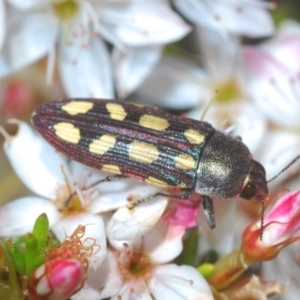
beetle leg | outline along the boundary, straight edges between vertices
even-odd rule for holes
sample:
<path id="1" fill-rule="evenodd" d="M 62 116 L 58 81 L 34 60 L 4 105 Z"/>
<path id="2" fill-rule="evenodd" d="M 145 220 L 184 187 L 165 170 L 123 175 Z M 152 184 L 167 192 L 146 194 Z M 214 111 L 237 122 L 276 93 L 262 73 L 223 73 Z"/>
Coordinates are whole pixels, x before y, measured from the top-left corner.
<path id="1" fill-rule="evenodd" d="M 82 189 L 83 191 L 93 187 L 101 183 L 105 182 L 109 182 L 114 181 L 125 178 L 129 178 L 129 177 L 122 175 L 111 175 L 109 176 L 108 176 L 103 179 L 97 181 L 86 187 L 83 187 Z M 63 206 L 63 208 L 59 210 L 62 211 L 63 209 L 64 208 L 68 206 L 73 197 L 74 196 L 76 195 L 76 191 L 72 193 L 71 193 L 64 203 Z"/>
<path id="2" fill-rule="evenodd" d="M 209 198 L 211 197 L 205 195 L 201 195 L 201 207 L 207 223 L 210 228 L 212 229 L 216 227 L 215 220 L 215 218 L 213 204 L 212 198 Z"/>
<path id="3" fill-rule="evenodd" d="M 132 203 L 131 204 L 131 205 L 127 208 L 132 209 L 138 205 L 142 203 L 148 202 L 149 201 L 158 196 L 163 196 L 171 198 L 182 199 L 187 199 L 191 197 L 192 191 L 193 190 L 181 190 L 181 194 L 180 195 L 168 194 L 164 193 L 160 193 L 160 192 L 149 196 L 145 198 L 142 198 L 137 200 Z"/>
<path id="4" fill-rule="evenodd" d="M 97 181 L 86 187 L 82 188 L 82 190 L 86 190 L 97 185 L 101 183 L 106 182 L 116 181 L 120 179 L 129 178 L 129 177 L 122 175 L 112 175 L 108 176 L 103 179 Z"/>

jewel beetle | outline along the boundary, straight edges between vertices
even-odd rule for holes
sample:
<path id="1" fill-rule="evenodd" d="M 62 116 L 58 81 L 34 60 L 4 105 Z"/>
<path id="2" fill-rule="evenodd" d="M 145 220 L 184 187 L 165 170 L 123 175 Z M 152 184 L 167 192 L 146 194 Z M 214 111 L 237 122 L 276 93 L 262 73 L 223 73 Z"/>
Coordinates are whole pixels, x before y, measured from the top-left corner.
<path id="1" fill-rule="evenodd" d="M 215 223 L 212 198 L 219 198 L 229 199 L 238 196 L 245 199 L 263 201 L 268 195 L 267 183 L 263 166 L 253 159 L 249 149 L 237 138 L 214 129 L 209 123 L 176 116 L 156 108 L 116 100 L 84 99 L 67 99 L 45 103 L 37 108 L 32 117 L 32 122 L 39 133 L 60 152 L 72 159 L 91 167 L 119 175 L 138 179 L 155 186 L 166 188 L 176 188 L 180 190 L 182 198 L 189 196 L 193 190 L 201 196 L 201 205 L 208 224 L 211 228 L 215 227 Z"/>

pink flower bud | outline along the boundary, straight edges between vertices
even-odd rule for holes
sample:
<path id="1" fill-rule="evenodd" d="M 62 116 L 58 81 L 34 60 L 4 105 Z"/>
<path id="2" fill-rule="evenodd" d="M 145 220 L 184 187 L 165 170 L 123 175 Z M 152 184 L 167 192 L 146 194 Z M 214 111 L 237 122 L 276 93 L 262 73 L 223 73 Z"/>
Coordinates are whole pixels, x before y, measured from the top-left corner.
<path id="1" fill-rule="evenodd" d="M 260 220 L 247 227 L 243 234 L 242 243 L 242 250 L 245 257 L 246 258 L 253 261 L 263 261 L 272 259 L 276 257 L 280 250 L 284 247 L 300 238 L 299 232 L 300 226 L 300 191 L 294 191 L 286 194 L 280 198 L 272 209 L 264 218 L 263 235 L 262 241 L 260 238 L 261 231 L 260 226 Z"/>
<path id="2" fill-rule="evenodd" d="M 30 295 L 33 299 L 62 300 L 69 298 L 73 294 L 80 289 L 83 284 L 86 277 L 85 274 L 85 268 L 79 260 L 75 259 L 55 259 L 57 260 L 50 261 L 36 269 L 34 273 L 31 276 L 30 281 Z"/>

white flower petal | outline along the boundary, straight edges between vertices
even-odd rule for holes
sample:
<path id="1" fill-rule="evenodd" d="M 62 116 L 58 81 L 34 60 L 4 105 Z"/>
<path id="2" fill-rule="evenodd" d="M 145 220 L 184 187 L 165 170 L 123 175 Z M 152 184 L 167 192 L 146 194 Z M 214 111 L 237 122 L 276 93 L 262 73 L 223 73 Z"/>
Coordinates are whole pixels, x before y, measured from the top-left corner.
<path id="1" fill-rule="evenodd" d="M 69 45 L 62 37 L 59 54 L 59 64 L 62 82 L 69 97 L 81 97 L 114 98 L 110 57 L 105 44 L 99 39 L 93 38 L 86 46 L 80 45 Z"/>
<path id="2" fill-rule="evenodd" d="M 116 211 L 116 212 L 111 218 L 107 227 L 107 232 L 108 238 L 113 245 L 114 240 L 120 241 L 133 240 L 138 238 L 146 234 L 156 223 L 159 219 L 163 213 L 165 209 L 168 202 L 167 197 L 158 196 L 151 201 L 139 205 L 131 210 L 127 208 L 122 208 Z M 152 193 L 148 194 L 152 196 Z"/>
<path id="3" fill-rule="evenodd" d="M 264 116 L 257 107 L 252 104 L 246 102 L 240 106 L 240 110 L 232 110 L 232 113 L 235 117 L 235 127 L 232 133 L 234 136 L 238 136 L 242 138 L 242 142 L 247 146 L 252 154 L 259 150 L 264 140 L 266 134 L 267 128 L 266 120 Z"/>
<path id="4" fill-rule="evenodd" d="M 77 293 L 70 298 L 76 300 L 81 300 L 86 299 L 93 300 L 104 299 L 112 296 L 116 294 L 120 289 L 122 285 L 123 281 L 122 277 L 119 270 L 117 261 L 114 253 L 108 250 L 107 256 L 100 267 L 95 270 L 89 269 L 88 277 L 83 288 Z"/>
<path id="5" fill-rule="evenodd" d="M 7 0 L 7 2 L 8 2 L 12 5 L 19 9 L 25 10 L 28 9 L 35 9 L 40 7 L 41 5 L 41 1 L 39 0 Z M 48 2 L 52 0 L 43 0 L 44 3 L 42 4 L 45 4 L 45 2 Z"/>
<path id="6" fill-rule="evenodd" d="M 165 263 L 171 261 L 181 253 L 183 246 L 182 241 L 182 237 L 185 233 L 185 228 L 176 224 L 169 223 L 167 219 L 161 218 L 157 224 L 145 235 L 143 237 L 143 247 L 145 252 L 150 259 L 154 263 Z"/>
<path id="7" fill-rule="evenodd" d="M 31 197 L 24 197 L 8 203 L 0 207 L 0 236 L 5 237 L 9 237 L 14 236 L 23 235 L 32 231 L 34 223 L 39 216 L 43 213 L 46 213 L 50 224 L 52 224 L 58 221 L 61 215 L 51 201 L 37 197 Z"/>
<path id="8" fill-rule="evenodd" d="M 37 194 L 47 198 L 54 199 L 57 197 L 57 190 L 59 186 L 65 184 L 65 180 L 61 168 L 65 163 L 63 157 L 56 152 L 55 149 L 39 136 L 34 133 L 30 126 L 23 122 L 19 121 L 13 121 L 20 126 L 16 135 L 5 140 L 4 147 L 5 152 L 15 172 L 27 187 Z"/>
<path id="9" fill-rule="evenodd" d="M 243 227 L 239 222 L 239 227 L 236 226 L 236 222 L 232 222 L 236 217 L 237 211 L 236 206 L 238 201 L 244 201 L 239 199 L 214 199 L 214 211 L 216 222 L 216 228 L 213 230 L 208 226 L 204 215 L 202 211 L 199 214 L 198 222 L 200 230 L 204 238 L 199 240 L 199 249 L 202 254 L 211 249 L 215 249 L 222 256 L 227 254 L 233 250 L 237 245 L 235 245 L 235 237 L 238 236 L 240 237 L 243 231 Z"/>
<path id="10" fill-rule="evenodd" d="M 56 236 L 60 241 L 64 241 L 67 236 L 71 236 L 75 230 L 80 225 L 85 226 L 85 233 L 82 239 L 93 239 L 98 246 L 100 250 L 94 254 L 88 259 L 90 263 L 92 268 L 96 268 L 100 266 L 102 262 L 105 258 L 107 253 L 106 238 L 104 224 L 102 217 L 98 215 L 94 215 L 85 213 L 71 215 L 54 224 L 51 228 Z M 85 244 L 90 245 L 91 241 Z"/>
<path id="11" fill-rule="evenodd" d="M 153 300 L 153 297 L 151 296 L 149 291 L 144 280 L 145 279 L 139 278 L 133 280 L 125 282 L 121 288 L 115 296 L 111 297 L 111 300 L 120 300 L 118 299 L 127 300 L 131 300 L 135 299 L 144 300 Z"/>
<path id="12" fill-rule="evenodd" d="M 230 135 L 242 138 L 242 142 L 248 147 L 251 153 L 259 150 L 263 142 L 266 133 L 267 127 L 265 116 L 263 115 L 255 105 L 245 102 L 238 106 L 234 101 L 232 104 L 220 105 L 211 105 L 204 118 L 204 121 L 208 122 L 214 126 L 217 129 L 224 132 L 227 128 L 223 126 L 230 124 Z M 188 117 L 199 120 L 203 113 L 204 109 L 197 109 L 188 113 Z"/>
<path id="13" fill-rule="evenodd" d="M 166 265 L 163 265 L 156 267 L 152 274 L 152 277 L 149 281 L 148 285 L 152 295 L 153 295 L 156 300 L 163 300 L 167 299 L 178 300 L 185 300 L 195 299 L 208 300 L 213 300 L 213 296 L 211 292 L 207 282 L 200 274 L 197 270 L 192 267 L 188 266 L 178 266 L 174 264 L 170 264 Z"/>
<path id="14" fill-rule="evenodd" d="M 274 30 L 274 26 L 270 15 L 259 0 L 238 1 L 224 1 L 224 3 L 212 2 L 208 0 L 201 1 L 197 0 L 174 0 L 174 3 L 178 10 L 182 12 L 187 19 L 196 24 L 201 26 L 205 26 L 218 31 L 224 36 L 228 33 L 236 35 L 245 35 L 253 37 L 259 37 L 272 34 Z"/>
<path id="15" fill-rule="evenodd" d="M 75 294 L 70 297 L 70 299 L 75 300 L 81 300 L 85 299 L 92 300 L 97 300 L 102 299 L 99 292 L 98 293 L 97 289 L 94 289 L 87 285 L 86 281 L 85 283 L 81 289 Z M 87 276 L 87 281 L 91 276 L 90 271 Z M 98 270 L 101 270 L 103 268 L 98 268 Z M 98 278 L 101 279 L 101 277 Z"/>
<path id="16" fill-rule="evenodd" d="M 283 131 L 275 131 L 268 134 L 265 140 L 264 145 L 265 145 L 260 154 L 259 159 L 266 171 L 268 181 L 292 161 L 295 157 L 299 155 L 300 141 L 299 135 L 295 132 L 290 132 L 281 130 Z M 278 182 L 283 181 L 288 178 L 293 174 L 297 174 L 299 171 L 299 165 L 297 163 L 290 167 L 288 171 L 282 174 L 271 184 L 278 185 Z"/>
<path id="17" fill-rule="evenodd" d="M 0 77 L 4 76 L 36 61 L 47 54 L 54 43 L 55 42 L 57 29 L 58 24 L 51 14 L 46 12 L 44 13 L 27 13 L 19 17 L 16 22 L 8 26 L 7 30 L 11 33 L 6 36 L 6 40 L 3 46 L 0 58 Z"/>
<path id="18" fill-rule="evenodd" d="M 180 39 L 190 31 L 190 27 L 176 14 L 169 8 L 165 5 L 160 3 L 155 3 L 147 1 L 133 1 L 128 5 L 117 10 L 116 6 L 104 7 L 102 10 L 100 18 L 109 25 L 113 22 L 117 23 L 113 25 L 115 34 L 123 41 L 125 45 L 136 46 L 141 46 L 158 44 L 169 43 Z"/>
<path id="19" fill-rule="evenodd" d="M 224 82 L 228 81 L 228 79 L 233 77 L 237 79 L 241 77 L 242 73 L 242 61 L 241 42 L 239 38 L 235 36 L 226 37 L 226 39 L 217 32 L 206 28 L 201 28 L 197 27 L 195 30 L 198 38 L 201 42 L 200 44 L 203 63 L 206 67 L 208 71 L 212 78 L 211 81 Z"/>
<path id="20" fill-rule="evenodd" d="M 176 7 L 188 20 L 197 25 L 202 25 L 216 29 L 219 27 L 219 23 L 214 14 L 213 13 L 212 7 L 205 7 L 205 4 L 200 1 L 196 0 L 173 0 L 174 4 Z"/>
<path id="21" fill-rule="evenodd" d="M 113 53 L 113 58 L 118 96 L 123 98 L 132 92 L 144 81 L 145 77 L 149 74 L 160 57 L 162 49 L 162 46 L 150 46 L 146 47 L 129 47 L 126 51 L 122 51 L 116 48 Z"/>
<path id="22" fill-rule="evenodd" d="M 0 0 L 0 49 L 1 49 L 4 39 L 6 31 L 5 16 L 5 11 L 4 4 L 3 0 Z"/>
<path id="23" fill-rule="evenodd" d="M 135 94 L 139 100 L 136 101 L 140 102 L 144 102 L 171 108 L 181 109 L 185 109 L 205 103 L 211 98 L 211 93 L 208 86 L 203 85 L 207 79 L 207 75 L 203 72 L 201 68 L 196 66 L 192 62 L 185 60 L 181 60 L 164 56 L 150 74 L 136 91 Z"/>
<path id="24" fill-rule="evenodd" d="M 105 182 L 100 184 L 96 186 L 95 190 L 95 194 L 93 196 L 93 200 L 88 207 L 88 211 L 95 213 L 111 211 L 120 208 L 124 207 L 125 212 L 127 210 L 127 206 L 131 198 L 138 199 L 143 199 L 160 191 L 158 187 L 151 186 L 141 181 L 135 179 L 127 178 L 122 178 L 109 182 Z M 103 179 L 114 174 L 102 172 L 103 176 L 98 176 Z M 129 212 L 130 216 L 136 210 L 133 210 Z"/>

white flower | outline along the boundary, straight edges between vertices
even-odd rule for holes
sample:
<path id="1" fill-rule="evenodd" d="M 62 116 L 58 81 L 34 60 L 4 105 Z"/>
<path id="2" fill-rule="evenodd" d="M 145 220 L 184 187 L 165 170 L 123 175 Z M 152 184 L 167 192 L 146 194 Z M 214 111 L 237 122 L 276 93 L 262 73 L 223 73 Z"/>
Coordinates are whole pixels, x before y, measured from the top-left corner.
<path id="1" fill-rule="evenodd" d="M 289 22 L 282 25 L 277 34 L 274 38 L 258 47 L 244 47 L 245 63 L 245 67 L 248 77 L 249 88 L 252 92 L 252 97 L 258 108 L 275 126 L 265 140 L 264 147 L 260 149 L 260 160 L 266 168 L 267 174 L 267 178 L 270 179 L 291 162 L 295 157 L 299 155 L 300 137 L 299 133 L 300 125 L 300 65 L 299 61 L 300 49 L 300 28 L 299 24 Z M 299 171 L 299 165 L 295 164 L 288 171 L 283 173 L 273 184 L 276 184 L 278 190 L 278 179 L 282 181 Z"/>
<path id="2" fill-rule="evenodd" d="M 300 103 L 299 99 L 300 95 L 300 65 L 299 61 L 300 49 L 300 28 L 299 24 L 293 23 L 288 23 L 279 30 L 278 35 L 274 39 L 260 47 L 244 47 L 245 63 L 248 78 L 253 78 L 248 82 L 252 91 L 252 97 L 260 108 L 271 120 L 279 125 L 289 127 L 300 127 Z"/>
<path id="3" fill-rule="evenodd" d="M 133 179 L 127 179 L 111 182 L 106 182 L 90 187 L 89 186 L 111 174 L 95 170 L 76 162 L 67 163 L 64 157 L 60 155 L 44 140 L 39 136 L 25 123 L 14 121 L 20 126 L 17 135 L 13 137 L 7 135 L 3 128 L 1 130 L 6 139 L 4 145 L 5 151 L 16 173 L 28 188 L 38 195 L 21 198 L 0 207 L 1 222 L 0 227 L 0 236 L 22 235 L 31 230 L 35 220 L 41 213 L 46 212 L 52 229 L 60 239 L 64 237 L 65 232 L 70 233 L 79 225 L 91 224 L 87 229 L 91 230 L 100 227 L 96 237 L 89 233 L 89 237 L 94 237 L 96 240 L 105 236 L 102 218 L 98 213 L 117 210 L 117 214 L 122 216 L 118 209 L 125 213 L 130 214 L 130 232 L 134 238 L 144 234 L 152 228 L 163 213 L 168 202 L 165 197 L 157 197 L 154 201 L 140 205 L 132 210 L 126 209 L 129 199 L 135 198 L 140 199 L 157 193 L 159 189 Z M 126 229 L 118 233 L 122 239 L 128 236 Z M 115 227 L 119 226 L 115 219 Z M 95 227 L 93 224 L 100 224 Z M 88 220 L 84 223 L 83 219 Z"/>
<path id="4" fill-rule="evenodd" d="M 116 85 L 120 95 L 124 95 L 135 89 L 149 72 L 160 56 L 161 48 L 164 44 L 180 39 L 189 31 L 189 27 L 173 12 L 163 3 L 159 1 L 148 3 L 144 1 L 121 1 L 67 0 L 51 0 L 37 1 L 7 0 L 22 12 L 9 24 L 7 36 L 0 59 L 0 76 L 4 76 L 21 68 L 48 54 L 47 82 L 50 83 L 54 67 L 56 52 L 55 48 L 58 44 L 57 58 L 62 81 L 67 94 L 71 97 L 85 97 L 114 98 L 113 74 L 110 54 L 104 41 L 111 43 L 114 47 L 114 64 L 117 81 Z M 19 45 L 22 45 L 21 54 Z"/>
<path id="5" fill-rule="evenodd" d="M 260 37 L 272 34 L 274 29 L 271 17 L 267 10 L 273 7 L 273 4 L 264 1 L 256 0 L 231 0 L 221 1 L 199 0 L 173 0 L 176 7 L 186 18 L 196 25 L 201 26 L 218 31 L 224 36 L 229 35 L 244 35 L 252 37 Z"/>
<path id="6" fill-rule="evenodd" d="M 262 142 L 266 131 L 266 117 L 261 113 L 250 99 L 251 91 L 249 88 L 249 80 L 246 82 L 242 61 L 240 45 L 237 39 L 232 39 L 221 47 L 222 37 L 211 31 L 200 31 L 201 39 L 204 43 L 203 60 L 206 65 L 205 69 L 196 65 L 194 61 L 183 60 L 179 58 L 173 58 L 163 57 L 157 66 L 135 93 L 135 98 L 144 99 L 154 102 L 155 105 L 159 105 L 174 109 L 189 109 L 195 107 L 200 108 L 187 115 L 199 121 L 203 112 L 207 107 L 210 101 L 214 98 L 214 101 L 209 105 L 208 110 L 204 117 L 204 121 L 211 123 L 214 127 L 222 131 L 226 130 L 233 135 L 242 137 L 243 141 L 249 148 L 252 153 L 260 148 Z"/>
<path id="7" fill-rule="evenodd" d="M 107 259 L 99 269 L 89 274 L 90 278 L 89 287 L 80 291 L 80 292 L 72 297 L 72 299 L 101 299 L 106 298 L 127 300 L 128 299 L 154 299 L 158 300 L 163 299 L 214 299 L 208 285 L 204 278 L 193 267 L 187 266 L 178 266 L 170 262 L 182 251 L 182 237 L 187 227 L 191 225 L 191 220 L 195 220 L 195 215 L 184 216 L 183 220 L 176 214 L 171 211 L 162 217 L 159 222 L 146 234 L 139 239 L 132 241 L 120 241 L 112 240 L 111 224 L 108 224 L 108 237 L 113 247 L 108 253 Z"/>

